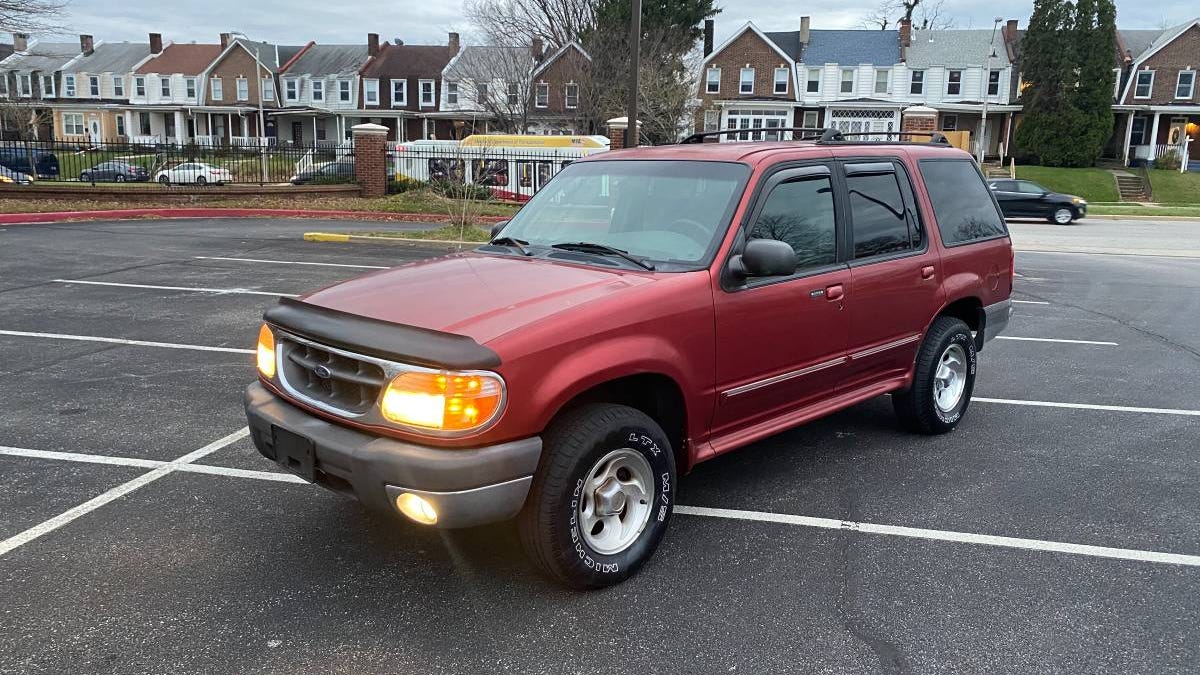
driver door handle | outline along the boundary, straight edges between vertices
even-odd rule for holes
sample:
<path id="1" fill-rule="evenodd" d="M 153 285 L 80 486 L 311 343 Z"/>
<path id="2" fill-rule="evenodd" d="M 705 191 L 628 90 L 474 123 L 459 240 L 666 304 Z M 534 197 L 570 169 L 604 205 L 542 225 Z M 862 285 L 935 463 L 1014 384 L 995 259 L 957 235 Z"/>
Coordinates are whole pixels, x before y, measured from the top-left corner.
<path id="1" fill-rule="evenodd" d="M 924 266 L 921 271 L 921 276 L 923 280 L 928 280 L 934 278 L 936 270 L 934 266 L 930 265 L 931 266 Z"/>
<path id="2" fill-rule="evenodd" d="M 826 287 L 826 299 L 829 301 L 838 301 L 844 299 L 844 288 L 842 284 L 837 284 Z"/>

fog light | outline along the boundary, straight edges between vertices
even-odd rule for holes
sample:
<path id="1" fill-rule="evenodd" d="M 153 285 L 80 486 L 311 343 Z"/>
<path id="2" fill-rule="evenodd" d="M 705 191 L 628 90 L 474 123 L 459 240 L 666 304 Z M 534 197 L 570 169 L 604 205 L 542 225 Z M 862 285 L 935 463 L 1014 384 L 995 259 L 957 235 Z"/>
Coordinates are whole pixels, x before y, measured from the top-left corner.
<path id="1" fill-rule="evenodd" d="M 421 524 L 431 525 L 437 522 L 438 516 L 435 508 L 429 501 L 417 495 L 405 492 L 399 495 L 395 501 L 396 507 L 407 517 Z"/>
<path id="2" fill-rule="evenodd" d="M 258 370 L 265 378 L 270 379 L 274 377 L 276 372 L 276 368 L 275 345 L 273 335 L 271 331 L 266 324 L 263 324 L 259 333 L 256 352 L 256 362 Z"/>

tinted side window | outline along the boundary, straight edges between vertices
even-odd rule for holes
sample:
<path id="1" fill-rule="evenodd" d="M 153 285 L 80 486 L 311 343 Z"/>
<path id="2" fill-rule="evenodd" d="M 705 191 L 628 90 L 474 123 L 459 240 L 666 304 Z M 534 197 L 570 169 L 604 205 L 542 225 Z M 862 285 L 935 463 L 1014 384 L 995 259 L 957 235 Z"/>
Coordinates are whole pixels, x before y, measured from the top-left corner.
<path id="1" fill-rule="evenodd" d="M 1006 231 L 1003 220 L 977 168 L 972 160 L 921 160 L 920 171 L 931 200 L 944 244 L 951 245 L 987 238 L 1005 235 Z"/>
<path id="2" fill-rule="evenodd" d="M 904 251 L 913 248 L 913 239 L 911 235 L 902 194 L 894 171 L 885 173 L 852 175 L 846 177 L 853 230 L 854 254 L 855 259 Z"/>
<path id="3" fill-rule="evenodd" d="M 995 190 L 1005 192 L 1016 192 L 1014 181 L 997 181 L 992 184 Z"/>
<path id="4" fill-rule="evenodd" d="M 828 265 L 836 262 L 836 232 L 831 179 L 827 176 L 796 178 L 781 184 L 772 189 L 749 235 L 751 239 L 774 239 L 786 242 L 795 250 L 799 269 Z"/>

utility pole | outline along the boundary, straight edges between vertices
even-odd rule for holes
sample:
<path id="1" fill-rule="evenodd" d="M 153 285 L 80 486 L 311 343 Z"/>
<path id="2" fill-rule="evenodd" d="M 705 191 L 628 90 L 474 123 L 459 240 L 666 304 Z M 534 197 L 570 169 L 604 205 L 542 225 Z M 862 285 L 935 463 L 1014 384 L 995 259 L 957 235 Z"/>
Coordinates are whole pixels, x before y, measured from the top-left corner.
<path id="1" fill-rule="evenodd" d="M 640 55 L 641 21 L 642 5 L 641 0 L 631 0 L 632 5 L 630 33 L 631 67 L 629 84 L 627 118 L 627 127 L 625 137 L 625 147 L 638 147 L 638 105 L 639 97 L 638 93 L 639 79 Z"/>
<path id="2" fill-rule="evenodd" d="M 992 62 L 997 56 L 994 44 L 996 32 L 1004 17 L 995 17 L 992 35 L 989 44 L 989 53 L 987 58 L 985 71 L 981 80 L 982 98 L 982 105 L 980 126 L 978 142 L 978 164 L 982 169 L 987 143 L 986 133 L 987 127 L 989 97 L 988 90 L 992 68 Z"/>
<path id="3" fill-rule="evenodd" d="M 258 93 L 258 131 L 256 143 L 260 157 L 260 182 L 265 184 L 268 179 L 267 159 L 266 154 L 265 119 L 263 101 L 263 87 L 262 66 L 260 56 L 260 43 L 255 42 L 254 54 L 256 61 L 256 73 Z M 249 37 L 245 34 L 240 32 L 234 32 L 230 35 L 239 36 L 249 41 Z"/>

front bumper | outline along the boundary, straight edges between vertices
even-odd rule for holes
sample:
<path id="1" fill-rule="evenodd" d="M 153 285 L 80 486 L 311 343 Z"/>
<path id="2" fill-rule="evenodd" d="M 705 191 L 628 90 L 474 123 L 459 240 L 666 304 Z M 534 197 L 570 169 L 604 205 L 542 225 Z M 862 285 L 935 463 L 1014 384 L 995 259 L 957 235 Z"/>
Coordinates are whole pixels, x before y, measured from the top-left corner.
<path id="1" fill-rule="evenodd" d="M 1012 299 L 1006 299 L 1000 302 L 984 307 L 984 328 L 981 342 L 976 346 L 979 348 L 999 335 L 1008 325 L 1013 309 Z"/>
<path id="2" fill-rule="evenodd" d="M 252 439 L 261 455 L 276 461 L 275 442 L 277 428 L 301 436 L 313 444 L 314 482 L 327 488 L 352 495 L 367 506 L 397 514 L 393 500 L 404 492 L 414 493 L 432 503 L 439 514 L 435 527 L 450 529 L 474 526 L 514 518 L 524 504 L 541 452 L 541 438 L 534 437 L 486 447 L 466 449 L 435 448 L 369 434 L 331 423 L 285 402 L 257 382 L 246 388 L 245 406 Z"/>

